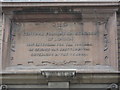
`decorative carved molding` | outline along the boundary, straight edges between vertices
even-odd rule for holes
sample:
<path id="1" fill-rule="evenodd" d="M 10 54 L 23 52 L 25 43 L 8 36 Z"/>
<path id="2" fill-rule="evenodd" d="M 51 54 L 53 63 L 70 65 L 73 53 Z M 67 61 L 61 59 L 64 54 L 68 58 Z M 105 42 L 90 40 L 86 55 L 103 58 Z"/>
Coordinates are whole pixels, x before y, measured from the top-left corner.
<path id="1" fill-rule="evenodd" d="M 54 22 L 53 25 L 53 27 L 57 29 L 58 30 L 62 30 L 69 25 L 65 22 Z"/>
<path id="2" fill-rule="evenodd" d="M 62 77 L 74 77 L 76 74 L 76 70 L 71 70 L 73 69 L 69 70 L 71 69 L 67 70 L 58 70 L 46 69 L 47 70 L 42 70 L 41 73 L 43 76 L 48 78 L 49 77 L 57 76 Z"/>
<path id="3" fill-rule="evenodd" d="M 46 65 L 50 64 L 55 65 L 63 65 L 70 64 L 75 65 L 79 63 L 76 61 L 65 61 L 61 62 L 49 61 L 42 61 L 42 64 Z"/>
<path id="4" fill-rule="evenodd" d="M 0 90 L 7 90 L 8 88 L 8 86 L 6 85 L 1 85 L 0 88 Z"/>
<path id="5" fill-rule="evenodd" d="M 106 25 L 108 24 L 106 22 L 105 24 L 105 29 L 103 37 L 104 37 L 104 51 L 105 57 L 104 58 L 105 64 L 108 64 L 109 60 L 108 51 L 109 53 L 109 45 L 108 47 L 109 41 L 109 35 L 108 30 Z"/>

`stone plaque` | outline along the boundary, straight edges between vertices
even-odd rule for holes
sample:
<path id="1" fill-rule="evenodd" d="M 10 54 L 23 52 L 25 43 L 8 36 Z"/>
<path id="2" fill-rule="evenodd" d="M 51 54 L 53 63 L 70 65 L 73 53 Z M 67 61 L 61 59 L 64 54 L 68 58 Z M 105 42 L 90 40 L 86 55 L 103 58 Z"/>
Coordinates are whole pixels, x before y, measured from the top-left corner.
<path id="1" fill-rule="evenodd" d="M 110 27 L 114 24 L 109 22 L 111 21 L 113 17 L 107 22 L 102 22 L 90 21 L 84 21 L 80 20 L 80 21 L 76 20 L 70 21 L 66 21 L 62 20 L 62 21 L 57 20 L 51 21 L 47 20 L 49 21 L 38 22 L 40 21 L 34 22 L 14 22 L 12 26 L 11 39 L 11 47 L 10 52 L 11 65 L 15 66 L 16 65 L 25 65 L 46 66 L 85 66 L 83 65 L 92 66 L 112 66 L 115 68 L 117 64 L 115 60 L 116 58 L 115 53 L 116 43 L 115 39 L 116 39 L 115 31 Z M 113 52 L 112 54 L 110 53 Z"/>

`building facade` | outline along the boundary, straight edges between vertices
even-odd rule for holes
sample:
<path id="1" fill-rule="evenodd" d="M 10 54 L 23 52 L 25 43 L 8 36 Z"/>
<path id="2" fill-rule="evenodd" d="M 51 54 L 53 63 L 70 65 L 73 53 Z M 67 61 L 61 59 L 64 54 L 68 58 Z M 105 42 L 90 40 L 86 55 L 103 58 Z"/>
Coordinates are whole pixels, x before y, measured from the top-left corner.
<path id="1" fill-rule="evenodd" d="M 1 51 L 0 55 L 1 63 L 1 75 L 0 79 L 1 83 L 1 89 L 10 90 L 8 89 L 35 88 L 33 89 L 42 88 L 92 88 L 110 90 L 115 89 L 120 89 L 120 40 L 119 36 L 120 32 L 120 14 L 119 1 L 98 1 L 100 2 L 94 1 L 90 2 L 84 1 L 80 2 L 76 1 L 55 1 L 57 2 L 49 1 L 29 1 L 25 2 L 13 1 L 1 1 L 1 15 L 0 19 L 1 23 L 0 28 L 0 41 Z"/>

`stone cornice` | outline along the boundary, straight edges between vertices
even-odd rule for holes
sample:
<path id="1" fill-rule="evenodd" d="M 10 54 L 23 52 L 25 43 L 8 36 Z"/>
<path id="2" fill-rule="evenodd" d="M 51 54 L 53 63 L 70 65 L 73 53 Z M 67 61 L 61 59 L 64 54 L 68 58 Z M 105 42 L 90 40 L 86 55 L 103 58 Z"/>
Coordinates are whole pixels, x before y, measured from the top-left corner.
<path id="1" fill-rule="evenodd" d="M 117 73 L 78 73 L 74 75 L 76 76 L 71 77 L 67 77 L 63 76 L 65 77 L 54 76 L 46 77 L 40 73 L 4 73 L 3 75 L 2 73 L 2 77 L 0 74 L 0 80 L 1 78 L 3 82 L 1 83 L 6 84 L 17 84 L 15 85 L 24 84 L 46 84 L 51 81 L 66 81 L 74 84 L 75 83 L 92 83 L 90 84 L 95 83 L 118 83 L 120 78 L 120 75 Z"/>
<path id="2" fill-rule="evenodd" d="M 117 2 L 2 2 L 1 6 L 2 4 L 2 7 L 32 7 L 47 6 L 73 6 L 88 7 L 96 7 L 94 6 L 99 7 L 105 7 L 103 6 L 108 7 L 114 6 L 115 7 L 119 6 L 119 3 Z"/>

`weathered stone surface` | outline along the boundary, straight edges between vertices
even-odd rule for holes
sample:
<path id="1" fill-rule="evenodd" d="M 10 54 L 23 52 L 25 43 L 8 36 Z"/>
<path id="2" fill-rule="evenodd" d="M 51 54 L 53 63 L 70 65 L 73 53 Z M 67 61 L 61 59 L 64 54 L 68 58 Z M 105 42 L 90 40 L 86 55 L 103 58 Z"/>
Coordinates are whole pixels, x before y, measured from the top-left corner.
<path id="1" fill-rule="evenodd" d="M 20 7 L 22 4 L 11 3 L 8 6 L 13 7 L 18 5 L 18 9 L 9 8 L 9 10 L 5 9 L 4 14 L 5 12 L 4 38 L 3 49 L 4 47 L 3 54 L 3 64 L 5 64 L 5 68 L 4 72 L 0 78 L 3 79 L 3 84 L 14 85 L 16 84 L 16 87 L 24 84 L 29 85 L 41 85 L 41 87 L 47 87 L 48 82 L 50 87 L 56 87 L 54 82 L 69 82 L 72 88 L 75 84 L 78 88 L 80 83 L 84 84 L 88 83 L 89 84 L 95 84 L 118 83 L 120 79 L 120 75 L 118 73 L 118 55 L 119 50 L 117 44 L 117 37 L 116 18 L 116 14 L 112 7 L 108 7 L 106 8 L 100 7 L 94 10 L 94 7 L 91 7 L 91 9 L 84 9 L 84 7 L 81 9 L 77 8 L 73 9 L 67 9 L 63 13 L 61 9 L 55 9 L 50 9 L 54 14 L 50 15 L 44 14 L 41 15 L 42 12 L 38 13 L 37 10 L 42 11 L 34 8 L 34 13 L 30 12 L 33 9 L 24 8 L 29 6 L 29 5 L 36 6 L 34 2 L 33 4 L 30 3 L 25 6 L 25 2 L 23 5 L 24 9 Z M 37 5 L 46 6 L 50 6 L 48 5 L 55 6 L 53 5 L 59 6 L 59 4 L 53 3 L 45 5 L 47 4 L 38 3 Z M 74 69 L 74 73 L 66 71 L 64 72 L 57 70 L 59 69 L 70 70 Z M 58 83 L 57 87 L 64 86 L 64 85 L 68 87 L 68 83 L 66 85 L 62 83 Z M 76 12 L 70 13 L 64 14 L 67 10 L 72 10 Z M 35 53 L 43 53 L 41 54 L 49 53 L 45 57 Z M 43 76 L 43 71 L 52 69 Z M 6 7 L 8 3 L 4 3 L 2 7 Z M 52 46 L 45 43 L 48 42 L 55 45 Z M 89 3 L 89 6 L 95 6 L 97 5 Z M 74 3 L 74 7 L 81 4 Z M 86 44 L 86 45 L 82 42 L 87 42 L 92 44 Z M 73 5 L 72 3 L 66 4 L 69 6 Z M 115 5 L 117 4 L 113 3 L 108 6 Z M 60 6 L 66 5 L 61 3 L 60 2 Z M 80 12 L 77 14 L 73 14 L 78 11 Z M 88 4 L 83 4 L 81 5 L 86 6 Z M 59 50 L 60 48 L 64 48 L 63 50 Z M 49 47 L 51 49 L 45 49 Z M 66 49 L 70 47 L 72 49 Z M 81 52 L 83 54 L 77 54 Z M 54 68 L 56 70 L 53 73 Z M 12 9 L 15 13 L 13 14 Z M 78 31 L 81 32 L 83 33 L 78 33 Z M 13 19 L 11 16 L 13 15 Z M 51 54 L 52 56 L 48 56 Z M 83 55 L 87 54 L 87 56 Z M 28 12 L 25 11 L 28 10 Z M 11 22 L 12 19 L 12 24 Z"/>
<path id="2" fill-rule="evenodd" d="M 69 82 L 48 82 L 48 88 L 69 88 Z"/>
<path id="3" fill-rule="evenodd" d="M 109 17 L 106 14 L 103 16 L 100 13 L 97 20 L 94 15 L 94 13 L 93 15 L 94 10 L 90 9 L 88 14 L 86 14 L 87 9 L 83 10 L 83 12 L 75 14 L 61 14 L 61 11 L 60 12 L 58 8 L 58 13 L 60 13 L 56 17 L 56 14 L 38 14 L 35 11 L 36 15 L 35 17 L 31 16 L 34 14 L 27 14 L 24 11 L 24 15 L 19 12 L 16 12 L 16 15 L 12 19 L 16 21 L 11 24 L 10 21 L 11 20 L 7 14 L 6 19 L 6 25 L 5 30 L 7 30 L 5 36 L 5 47 L 6 51 L 4 49 L 5 53 L 9 49 L 10 46 L 10 54 L 5 54 L 9 56 L 4 56 L 8 63 L 10 61 L 9 65 L 12 66 L 16 66 L 20 65 L 27 66 L 58 66 L 70 66 L 74 67 L 74 66 L 78 67 L 75 69 L 84 69 L 84 67 L 88 69 L 91 68 L 91 70 L 96 69 L 96 71 L 101 69 L 102 70 L 104 66 L 109 66 L 103 69 L 109 68 L 108 69 L 108 71 L 117 71 L 118 67 L 117 59 L 117 55 L 116 53 L 118 49 L 117 50 L 117 45 L 116 20 L 116 14 L 110 13 Z M 103 20 L 99 20 L 103 17 L 109 18 L 108 21 L 106 18 L 103 22 Z M 12 31 L 11 33 L 9 30 L 10 28 Z M 78 8 L 78 10 L 82 10 L 80 9 Z M 39 21 L 35 20 L 39 19 Z M 98 20 L 97 22 L 95 21 Z"/>
<path id="4" fill-rule="evenodd" d="M 0 73 L 2 72 L 2 9 L 1 4 L 2 4 L 0 0 Z M 2 76 L 1 73 L 0 76 L 0 86 L 2 83 L 2 78 L 1 80 Z"/>
<path id="5" fill-rule="evenodd" d="M 94 83 L 99 84 L 114 83 L 118 83 L 120 76 L 116 73 L 117 74 L 113 73 L 114 74 L 110 73 L 105 73 L 107 74 L 99 73 L 81 73 L 77 74 L 73 77 L 65 77 L 51 76 L 47 78 L 42 75 L 40 74 L 42 73 L 29 73 L 23 72 L 25 73 L 21 72 L 23 73 L 16 73 L 18 74 L 14 73 L 15 74 L 11 73 L 4 73 L 2 77 L 3 81 L 3 84 L 14 85 L 22 85 L 20 84 L 24 85 L 22 84 L 34 85 L 39 84 L 41 85 L 48 84 L 48 82 L 70 82 L 70 84 L 78 84 L 82 83 L 87 84 L 85 83 L 96 84 Z"/>
<path id="6" fill-rule="evenodd" d="M 118 32 L 118 64 L 119 66 L 118 67 L 120 72 L 120 15 L 116 16 L 118 17 L 117 22 L 118 22 L 117 26 Z"/>
<path id="7" fill-rule="evenodd" d="M 104 38 L 102 37 L 104 33 L 104 25 L 101 25 L 100 32 L 97 31 L 97 27 L 95 24 L 95 22 L 84 22 L 84 23 L 73 21 L 75 22 L 66 22 L 62 21 L 62 22 L 57 21 L 55 22 L 44 22 L 22 23 L 15 23 L 13 31 L 13 35 L 16 37 L 12 36 L 13 41 L 11 41 L 12 43 L 11 51 L 12 65 L 18 65 L 16 64 L 27 65 L 31 64 L 38 66 L 50 65 L 54 66 L 58 65 L 60 66 L 73 65 L 77 66 L 84 65 L 102 65 L 103 62 L 100 60 L 104 60 L 104 55 L 99 52 L 103 52 L 104 54 L 104 45 L 103 40 Z M 105 64 L 110 64 L 109 61 Z"/>

